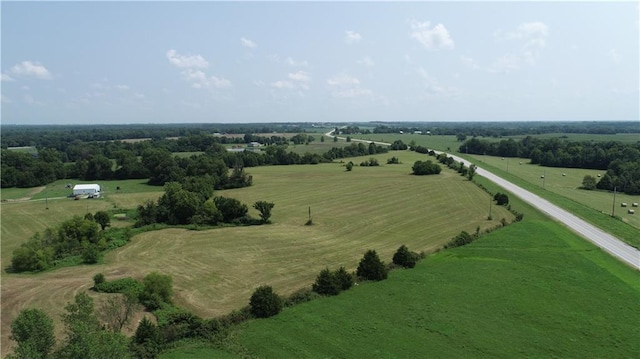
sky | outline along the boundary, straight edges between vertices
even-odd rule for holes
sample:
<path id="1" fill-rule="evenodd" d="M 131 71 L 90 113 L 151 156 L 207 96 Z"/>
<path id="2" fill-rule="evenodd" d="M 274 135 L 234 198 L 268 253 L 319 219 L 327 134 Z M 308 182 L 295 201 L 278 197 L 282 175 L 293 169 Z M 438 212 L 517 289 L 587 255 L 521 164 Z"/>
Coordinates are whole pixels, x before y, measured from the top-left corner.
<path id="1" fill-rule="evenodd" d="M 639 2 L 223 2 L 1 2 L 1 124 L 235 123 L 284 122 L 447 121 L 602 121 L 639 120 L 639 30 Z"/>

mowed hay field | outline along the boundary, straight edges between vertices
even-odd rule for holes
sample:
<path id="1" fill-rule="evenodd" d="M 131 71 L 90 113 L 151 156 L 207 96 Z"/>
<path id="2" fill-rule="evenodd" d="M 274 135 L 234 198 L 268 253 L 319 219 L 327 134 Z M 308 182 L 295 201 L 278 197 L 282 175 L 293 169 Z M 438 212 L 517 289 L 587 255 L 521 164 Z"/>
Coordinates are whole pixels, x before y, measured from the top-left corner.
<path id="1" fill-rule="evenodd" d="M 603 175 L 607 172 L 602 170 L 568 168 L 546 167 L 529 164 L 530 159 L 520 158 L 505 158 L 490 156 L 473 155 L 469 157 L 477 159 L 479 167 L 485 163 L 507 172 L 507 162 L 508 164 L 508 172 L 531 184 L 542 188 L 543 184 L 541 176 L 544 175 L 544 189 L 553 192 L 601 212 L 609 214 L 615 209 L 615 215 L 620 217 L 624 221 L 639 229 L 638 235 L 640 238 L 640 208 L 636 208 L 637 213 L 633 214 L 626 213 L 633 203 L 639 203 L 640 199 L 638 195 L 633 196 L 622 193 L 617 193 L 615 207 L 613 203 L 613 193 L 599 190 L 589 191 L 580 189 L 584 176 L 591 175 L 599 181 L 598 174 Z M 620 207 L 623 202 L 628 204 L 628 208 Z"/>
<path id="2" fill-rule="evenodd" d="M 102 264 L 61 269 L 34 275 L 2 274 L 2 356 L 7 355 L 9 344 L 9 325 L 19 310 L 28 307 L 39 307 L 50 313 L 60 328 L 59 315 L 77 291 L 91 288 L 93 275 L 102 272 L 110 279 L 126 276 L 141 278 L 153 270 L 173 275 L 176 304 L 190 309 L 204 317 L 222 315 L 246 305 L 253 290 L 262 283 L 272 285 L 279 293 L 288 294 L 311 284 L 320 270 L 326 266 L 336 268 L 342 265 L 353 271 L 366 249 L 375 249 L 387 263 L 401 243 L 416 251 L 436 249 L 462 230 L 473 232 L 477 226 L 484 228 L 496 226 L 503 217 L 510 221 L 514 218 L 505 208 L 493 206 L 493 222 L 486 219 L 490 197 L 476 186 L 452 171 L 445 169 L 437 176 L 411 176 L 410 169 L 415 160 L 429 158 L 407 151 L 384 154 L 376 156 L 383 165 L 378 167 L 356 167 L 348 173 L 341 164 L 260 167 L 246 169 L 253 177 L 254 185 L 243 189 L 219 191 L 215 194 L 238 198 L 249 205 L 258 200 L 267 200 L 275 203 L 271 225 L 250 227 L 222 228 L 197 231 L 176 228 L 144 233 L 133 238 L 128 245 L 108 253 Z M 42 213 L 25 208 L 16 219 L 16 207 L 2 205 L 3 233 L 2 250 L 3 262 L 12 255 L 5 248 L 5 226 L 9 223 L 26 227 Z M 58 213 L 58 217 L 40 220 L 52 224 L 71 217 L 72 211 Z M 60 203 L 71 206 L 89 203 L 110 205 L 109 199 L 103 201 L 69 201 Z M 403 165 L 384 165 L 390 156 L 399 157 Z M 314 226 L 304 226 L 310 205 Z M 351 160 L 357 163 L 366 160 L 368 156 Z M 250 214 L 257 216 L 256 210 L 251 209 Z M 81 206 L 76 212 L 84 213 Z"/>

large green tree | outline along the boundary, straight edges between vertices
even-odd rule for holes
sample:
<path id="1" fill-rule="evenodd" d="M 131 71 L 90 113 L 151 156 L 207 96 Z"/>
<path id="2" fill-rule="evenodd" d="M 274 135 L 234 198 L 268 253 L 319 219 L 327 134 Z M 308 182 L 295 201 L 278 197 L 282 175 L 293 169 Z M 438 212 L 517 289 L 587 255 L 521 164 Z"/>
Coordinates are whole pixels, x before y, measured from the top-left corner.
<path id="1" fill-rule="evenodd" d="M 47 358 L 55 344 L 54 327 L 52 319 L 43 311 L 39 309 L 26 309 L 21 311 L 11 325 L 11 339 L 17 342 L 17 346 L 14 350 L 14 357 L 27 359 L 34 358 Z"/>
<path id="2" fill-rule="evenodd" d="M 63 323 L 65 324 L 67 338 L 63 345 L 56 353 L 56 357 L 68 359 L 103 358 L 112 359 L 129 358 L 128 340 L 122 333 L 116 333 L 103 329 L 103 328 L 94 311 L 94 306 L 93 299 L 83 292 L 79 292 L 75 297 L 74 302 L 68 304 L 65 308 L 67 313 L 62 316 Z"/>
<path id="3" fill-rule="evenodd" d="M 110 217 L 107 212 L 103 211 L 97 211 L 93 217 L 94 221 L 100 225 L 102 230 L 104 231 L 107 226 L 110 226 L 110 221 L 111 223 Z"/>

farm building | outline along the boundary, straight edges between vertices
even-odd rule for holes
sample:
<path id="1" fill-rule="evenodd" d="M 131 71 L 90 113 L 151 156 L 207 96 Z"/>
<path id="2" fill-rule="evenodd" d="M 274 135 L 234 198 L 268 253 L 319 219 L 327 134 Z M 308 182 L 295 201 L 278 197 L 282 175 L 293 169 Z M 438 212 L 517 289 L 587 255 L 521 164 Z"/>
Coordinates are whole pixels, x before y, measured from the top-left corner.
<path id="1" fill-rule="evenodd" d="M 78 184 L 73 187 L 73 195 L 76 196 L 80 195 L 99 196 L 101 188 L 98 184 Z"/>

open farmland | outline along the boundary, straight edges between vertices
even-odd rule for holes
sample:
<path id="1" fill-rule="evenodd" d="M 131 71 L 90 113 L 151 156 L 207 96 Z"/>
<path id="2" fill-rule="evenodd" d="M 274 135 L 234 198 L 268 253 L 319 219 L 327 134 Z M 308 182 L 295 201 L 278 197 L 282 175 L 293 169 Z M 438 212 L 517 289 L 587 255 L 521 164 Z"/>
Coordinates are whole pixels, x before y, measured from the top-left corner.
<path id="1" fill-rule="evenodd" d="M 365 357 L 506 358 L 526 357 L 619 358 L 637 357 L 640 350 L 637 304 L 640 300 L 640 287 L 637 273 L 554 222 L 526 220 L 490 234 L 467 246 L 444 251 L 428 257 L 411 270 L 394 270 L 386 281 L 361 285 L 336 297 L 325 298 L 296 306 L 266 320 L 254 320 L 242 326 L 234 336 L 238 341 L 234 349 L 246 356 L 265 358 L 307 358 L 324 357 L 361 358 Z"/>
<path id="2" fill-rule="evenodd" d="M 503 208 L 493 206 L 493 221 L 486 220 L 490 196 L 454 172 L 444 169 L 440 175 L 420 177 L 409 175 L 413 161 L 427 157 L 406 151 L 375 156 L 383 163 L 391 156 L 398 156 L 404 164 L 376 167 L 356 167 L 349 173 L 338 163 L 302 166 L 269 166 L 249 169 L 255 184 L 247 188 L 217 192 L 218 195 L 232 196 L 250 204 L 260 199 L 275 202 L 271 225 L 194 231 L 176 228 L 144 233 L 133 238 L 130 244 L 107 254 L 104 263 L 92 266 L 70 267 L 34 275 L 4 274 L 2 280 L 2 356 L 9 352 L 8 327 L 19 310 L 26 307 L 39 307 L 48 310 L 59 326 L 58 316 L 67 301 L 72 300 L 74 292 L 91 287 L 93 275 L 102 271 L 109 279 L 129 275 L 139 278 L 154 270 L 173 275 L 176 303 L 206 317 L 220 315 L 246 305 L 253 289 L 262 284 L 271 284 L 281 293 L 289 293 L 311 284 L 319 270 L 327 266 L 334 268 L 343 265 L 352 271 L 366 249 L 376 249 L 386 261 L 402 243 L 414 251 L 433 251 L 462 230 L 473 232 L 478 225 L 483 229 L 498 224 L 502 216 L 510 221 L 513 216 Z M 43 213 L 24 207 L 17 216 L 14 206 L 36 206 L 33 202 L 2 205 L 3 257 L 10 258 L 10 248 L 5 248 L 5 231 L 35 219 Z M 86 204 L 110 204 L 107 200 L 93 201 L 61 201 L 66 206 L 79 206 L 73 210 L 83 215 Z M 68 211 L 49 218 L 40 218 L 40 228 L 57 223 L 74 212 Z M 12 229 L 13 248 L 20 243 L 17 238 L 27 239 L 30 231 L 23 230 L 21 234 Z M 311 206 L 314 226 L 304 226 Z M 352 159 L 357 163 L 370 157 Z"/>

